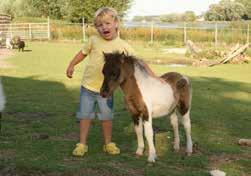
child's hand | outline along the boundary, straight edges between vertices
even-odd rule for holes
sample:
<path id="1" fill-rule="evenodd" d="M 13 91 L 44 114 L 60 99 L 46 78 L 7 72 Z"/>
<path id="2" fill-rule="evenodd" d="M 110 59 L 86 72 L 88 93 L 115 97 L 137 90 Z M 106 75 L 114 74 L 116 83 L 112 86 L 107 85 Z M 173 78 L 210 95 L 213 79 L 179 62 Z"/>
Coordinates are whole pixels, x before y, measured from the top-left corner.
<path id="1" fill-rule="evenodd" d="M 66 74 L 68 78 L 72 78 L 72 77 L 74 70 L 74 66 L 70 65 L 69 65 L 66 71 Z"/>

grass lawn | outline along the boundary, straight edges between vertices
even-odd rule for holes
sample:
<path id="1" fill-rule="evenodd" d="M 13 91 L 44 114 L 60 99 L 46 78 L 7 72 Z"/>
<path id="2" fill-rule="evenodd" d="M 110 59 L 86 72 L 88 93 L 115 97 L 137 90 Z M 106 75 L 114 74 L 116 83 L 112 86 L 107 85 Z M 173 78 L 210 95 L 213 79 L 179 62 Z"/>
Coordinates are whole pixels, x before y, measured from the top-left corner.
<path id="1" fill-rule="evenodd" d="M 190 157 L 186 157 L 184 152 L 176 153 L 172 150 L 172 132 L 169 120 L 162 118 L 154 121 L 154 126 L 166 130 L 169 137 L 166 151 L 152 167 L 146 164 L 147 155 L 137 159 L 134 154 L 136 147 L 136 137 L 130 128 L 132 123 L 130 115 L 125 110 L 120 90 L 115 92 L 115 116 L 113 130 L 113 140 L 121 147 L 121 155 L 111 156 L 102 152 L 103 142 L 100 123 L 98 119 L 94 121 L 89 134 L 89 152 L 84 158 L 73 157 L 71 153 L 78 139 L 78 124 L 75 118 L 75 113 L 78 106 L 80 84 L 84 63 L 78 66 L 72 79 L 67 79 L 65 75 L 67 64 L 81 47 L 81 44 L 74 44 L 39 42 L 28 43 L 28 52 L 15 52 L 15 55 L 5 60 L 13 67 L 5 68 L 0 68 L 0 73 L 7 98 L 7 102 L 2 121 L 2 132 L 0 136 L 0 175 L 11 175 L 32 176 L 37 175 L 56 176 L 60 175 L 71 176 L 137 176 L 141 175 L 158 176 L 207 176 L 210 169 L 217 168 L 226 172 L 228 176 L 246 176 L 251 175 L 251 148 L 238 146 L 237 141 L 241 138 L 251 138 L 251 64 L 235 65 L 226 64 L 208 68 L 182 67 L 170 67 L 166 65 L 150 65 L 157 74 L 172 71 L 176 71 L 188 75 L 192 81 L 193 91 L 193 98 L 191 114 L 192 128 L 192 135 L 195 153 Z M 181 146 L 185 146 L 184 128 L 180 125 Z M 149 49 L 149 53 L 158 57 L 161 52 Z M 148 54 L 139 49 L 143 57 Z M 166 57 L 162 52 L 160 57 Z"/>

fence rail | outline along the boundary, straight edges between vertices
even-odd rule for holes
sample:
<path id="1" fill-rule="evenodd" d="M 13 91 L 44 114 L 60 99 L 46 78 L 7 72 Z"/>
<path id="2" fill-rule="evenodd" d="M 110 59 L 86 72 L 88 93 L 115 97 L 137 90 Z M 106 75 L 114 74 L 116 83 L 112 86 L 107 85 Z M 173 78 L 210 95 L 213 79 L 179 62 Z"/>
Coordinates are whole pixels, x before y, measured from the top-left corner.
<path id="1" fill-rule="evenodd" d="M 46 39 L 46 40 L 50 39 L 50 35 L 49 20 L 48 22 L 42 23 L 16 23 L 4 24 L 0 24 L 0 28 L 1 34 L 4 38 L 13 38 L 14 36 L 18 36 L 23 39 L 31 39 L 29 40 L 37 39 L 41 40 Z"/>
<path id="2" fill-rule="evenodd" d="M 197 42 L 205 42 L 205 41 L 213 43 L 216 45 L 222 42 L 230 43 L 237 42 L 249 42 L 250 35 L 249 22 L 243 22 L 239 25 L 235 25 L 231 26 L 229 22 L 218 22 L 210 23 L 206 22 L 200 23 L 158 23 L 148 22 L 144 23 L 140 22 L 125 22 L 121 24 L 121 29 L 120 33 L 122 37 L 131 40 L 142 40 L 147 41 L 152 43 L 156 41 L 161 41 L 171 45 L 173 41 L 185 44 L 184 43 L 188 40 L 191 40 Z M 19 36 L 23 39 L 27 39 L 34 40 L 32 39 L 45 40 L 53 39 L 60 40 L 80 40 L 85 41 L 89 36 L 93 34 L 95 30 L 92 24 L 74 23 L 60 23 L 50 22 L 49 17 L 47 22 L 41 23 L 20 23 L 0 24 L 0 31 L 4 37 L 8 37 L 11 38 L 15 36 Z"/>
<path id="3" fill-rule="evenodd" d="M 205 35 L 209 35 L 205 38 L 211 38 L 209 42 L 214 42 L 215 45 L 217 45 L 219 41 L 223 43 L 225 39 L 224 34 L 229 38 L 234 37 L 237 39 L 231 41 L 235 42 L 236 41 L 249 43 L 250 35 L 250 26 L 248 21 L 246 22 L 238 22 L 238 24 L 232 24 L 229 22 L 208 22 L 186 23 L 182 22 L 176 23 L 168 23 L 140 22 L 125 22 L 122 27 L 127 30 L 135 30 L 141 28 L 148 29 L 149 40 L 152 44 L 155 40 L 159 41 L 161 35 L 162 35 L 162 39 L 164 38 L 168 39 L 169 36 L 171 39 L 169 31 L 173 30 L 177 30 L 175 31 L 183 36 L 177 38 L 181 41 L 183 38 L 183 43 L 186 43 L 187 40 L 196 40 L 201 37 L 195 35 Z M 162 33 L 169 35 L 168 37 L 163 37 L 166 35 Z M 174 37 L 178 35 L 176 34 L 175 36 L 173 32 Z M 236 35 L 238 32 L 238 36 Z"/>
<path id="4" fill-rule="evenodd" d="M 0 12 L 0 24 L 4 24 L 12 22 L 11 21 L 11 16 L 6 14 L 1 14 Z"/>

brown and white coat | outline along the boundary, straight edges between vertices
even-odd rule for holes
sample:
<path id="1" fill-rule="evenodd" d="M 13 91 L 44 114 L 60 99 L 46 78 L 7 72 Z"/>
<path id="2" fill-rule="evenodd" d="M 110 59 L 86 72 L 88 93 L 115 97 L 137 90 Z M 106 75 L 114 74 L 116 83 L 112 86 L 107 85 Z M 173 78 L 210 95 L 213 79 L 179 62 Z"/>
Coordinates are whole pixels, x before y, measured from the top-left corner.
<path id="1" fill-rule="evenodd" d="M 189 156 L 192 152 L 191 125 L 190 121 L 191 93 L 191 87 L 188 78 L 178 73 L 174 72 L 167 73 L 159 77 L 155 76 L 149 69 L 146 64 L 132 56 L 128 56 L 123 53 L 114 52 L 116 53 L 104 53 L 105 57 L 105 63 L 103 68 L 104 80 L 100 93 L 104 97 L 110 96 L 115 89 L 120 86 L 123 92 L 126 105 L 132 116 L 135 126 L 135 131 L 137 136 L 138 146 L 136 153 L 138 155 L 143 155 L 144 148 L 143 127 L 148 144 L 149 148 L 148 162 L 155 162 L 156 157 L 156 152 L 153 140 L 153 136 L 152 119 L 158 117 L 170 115 L 171 122 L 174 132 L 174 149 L 178 151 L 180 147 L 179 144 L 180 142 L 178 128 L 178 115 L 182 115 L 182 121 L 185 129 L 187 142 L 186 150 Z"/>

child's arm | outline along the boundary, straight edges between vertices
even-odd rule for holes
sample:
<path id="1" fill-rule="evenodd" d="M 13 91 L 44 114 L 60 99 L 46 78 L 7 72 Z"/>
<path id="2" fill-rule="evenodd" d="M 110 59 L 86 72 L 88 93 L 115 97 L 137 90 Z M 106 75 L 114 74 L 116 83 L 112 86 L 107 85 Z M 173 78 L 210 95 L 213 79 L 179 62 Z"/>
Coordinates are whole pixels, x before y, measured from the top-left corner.
<path id="1" fill-rule="evenodd" d="M 81 62 L 81 61 L 87 56 L 83 54 L 82 51 L 79 51 L 71 61 L 67 68 L 66 73 L 66 74 L 68 78 L 72 78 L 72 77 L 74 70 L 74 66 Z"/>

